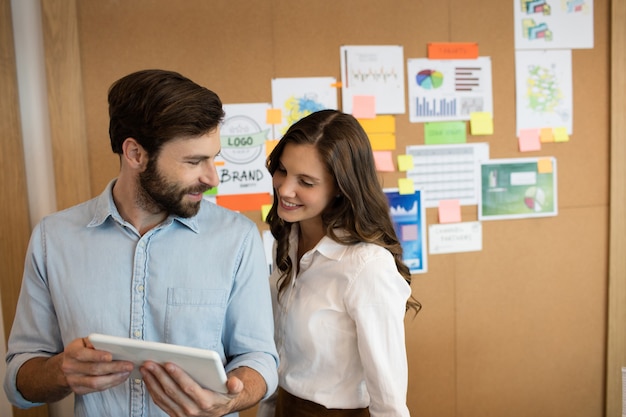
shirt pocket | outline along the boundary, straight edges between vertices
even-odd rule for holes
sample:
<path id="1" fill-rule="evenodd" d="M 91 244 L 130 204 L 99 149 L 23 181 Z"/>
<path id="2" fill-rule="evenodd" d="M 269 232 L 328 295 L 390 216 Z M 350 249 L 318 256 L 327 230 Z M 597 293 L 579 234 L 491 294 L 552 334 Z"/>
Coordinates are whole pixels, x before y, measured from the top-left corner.
<path id="1" fill-rule="evenodd" d="M 224 320 L 226 305 L 226 291 L 217 289 L 168 288 L 166 313 L 165 318 L 165 338 L 167 343 L 182 344 L 207 349 L 216 350 L 220 342 Z"/>

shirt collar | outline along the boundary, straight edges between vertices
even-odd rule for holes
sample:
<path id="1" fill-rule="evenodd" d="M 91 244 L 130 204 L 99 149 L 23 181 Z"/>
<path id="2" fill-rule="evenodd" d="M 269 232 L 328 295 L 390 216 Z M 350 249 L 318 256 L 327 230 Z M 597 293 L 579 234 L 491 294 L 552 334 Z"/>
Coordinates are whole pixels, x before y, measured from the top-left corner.
<path id="1" fill-rule="evenodd" d="M 93 218 L 87 226 L 90 227 L 96 227 L 102 225 L 109 216 L 118 223 L 122 225 L 130 225 L 127 221 L 122 218 L 115 204 L 112 193 L 113 187 L 117 179 L 112 179 L 105 189 L 96 199 L 96 206 Z M 184 225 L 197 234 L 199 230 L 197 215 L 190 218 L 186 218 L 178 216 L 170 215 L 168 217 L 159 227 L 168 226 L 175 220 Z"/>
<path id="2" fill-rule="evenodd" d="M 326 235 L 320 240 L 314 248 L 312 252 L 317 252 L 329 259 L 337 261 L 341 260 L 348 248 L 348 246 L 335 241 Z M 291 248 L 297 248 L 298 237 L 299 233 L 299 224 L 293 224 L 290 236 L 290 244 Z M 336 235 L 340 237 L 346 234 L 345 230 L 339 229 L 334 229 Z"/>

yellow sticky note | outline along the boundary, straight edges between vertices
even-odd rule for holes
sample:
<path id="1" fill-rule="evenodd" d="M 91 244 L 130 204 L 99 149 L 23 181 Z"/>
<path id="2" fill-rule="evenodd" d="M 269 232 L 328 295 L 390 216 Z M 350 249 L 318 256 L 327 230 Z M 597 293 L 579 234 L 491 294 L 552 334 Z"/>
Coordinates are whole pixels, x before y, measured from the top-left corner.
<path id="1" fill-rule="evenodd" d="M 474 112 L 470 114 L 470 119 L 471 135 L 492 135 L 494 131 L 493 126 L 493 120 L 491 112 Z"/>
<path id="2" fill-rule="evenodd" d="M 401 178 L 399 179 L 398 180 L 398 186 L 399 194 L 403 195 L 408 194 L 413 194 L 415 193 L 415 189 L 413 180 L 406 178 Z"/>
<path id="3" fill-rule="evenodd" d="M 266 113 L 266 123 L 269 124 L 280 124 L 282 121 L 282 110 L 279 108 L 271 108 L 273 109 L 268 109 Z"/>
<path id="4" fill-rule="evenodd" d="M 376 116 L 375 96 L 362 96 L 354 95 L 353 98 L 353 103 L 352 114 L 355 118 L 370 119 L 374 119 Z"/>
<path id="5" fill-rule="evenodd" d="M 398 155 L 397 159 L 398 161 L 398 170 L 402 172 L 405 172 L 414 168 L 413 158 L 412 155 L 408 155 L 404 154 L 406 155 Z"/>
<path id="6" fill-rule="evenodd" d="M 543 144 L 544 143 L 554 142 L 554 136 L 552 128 L 541 128 L 540 131 L 540 140 Z"/>
<path id="7" fill-rule="evenodd" d="M 391 172 L 395 171 L 395 168 L 393 162 L 391 151 L 373 151 L 374 158 L 377 171 L 382 172 Z"/>
<path id="8" fill-rule="evenodd" d="M 569 140 L 569 136 L 565 127 L 557 127 L 559 128 L 554 128 L 554 141 L 557 142 L 568 142 Z"/>
<path id="9" fill-rule="evenodd" d="M 269 155 L 276 146 L 280 140 L 276 139 L 265 140 L 266 153 L 266 157 L 269 156 Z"/>
<path id="10" fill-rule="evenodd" d="M 272 206 L 272 204 L 265 204 L 261 206 L 262 221 L 265 222 L 267 216 Z"/>
<path id="11" fill-rule="evenodd" d="M 357 119 L 367 134 L 374 133 L 394 133 L 396 130 L 395 116 L 391 115 L 378 115 L 373 119 Z"/>
<path id="12" fill-rule="evenodd" d="M 538 167 L 538 173 L 551 173 L 553 172 L 553 168 L 552 159 L 550 158 L 541 158 L 543 159 L 539 159 L 537 163 Z"/>
<path id="13" fill-rule="evenodd" d="M 369 139 L 373 150 L 396 150 L 396 140 L 395 133 L 374 133 L 372 134 L 368 134 Z"/>

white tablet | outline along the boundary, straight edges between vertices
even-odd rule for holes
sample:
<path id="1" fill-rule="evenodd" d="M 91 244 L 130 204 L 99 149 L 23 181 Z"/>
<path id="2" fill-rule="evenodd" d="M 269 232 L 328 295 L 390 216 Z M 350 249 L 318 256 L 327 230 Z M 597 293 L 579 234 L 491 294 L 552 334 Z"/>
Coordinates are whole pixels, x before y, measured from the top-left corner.
<path id="1" fill-rule="evenodd" d="M 96 349 L 111 352 L 114 360 L 132 361 L 136 365 L 130 378 L 142 378 L 138 369 L 144 362 L 148 360 L 163 364 L 168 362 L 176 364 L 186 371 L 195 381 L 205 388 L 222 393 L 227 393 L 226 383 L 227 377 L 220 356 L 214 351 L 163 343 L 131 339 L 127 338 L 93 333 L 87 337 Z"/>

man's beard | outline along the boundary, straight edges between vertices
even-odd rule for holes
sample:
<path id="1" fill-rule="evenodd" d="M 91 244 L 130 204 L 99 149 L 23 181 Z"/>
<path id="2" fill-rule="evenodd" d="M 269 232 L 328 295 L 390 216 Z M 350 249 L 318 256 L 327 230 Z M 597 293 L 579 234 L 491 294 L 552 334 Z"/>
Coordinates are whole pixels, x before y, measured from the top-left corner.
<path id="1" fill-rule="evenodd" d="M 184 196 L 190 193 L 202 193 L 209 189 L 206 185 L 202 185 L 186 188 L 182 188 L 176 183 L 170 182 L 159 172 L 156 162 L 158 158 L 151 158 L 145 170 L 139 174 L 138 181 L 138 190 L 137 201 L 140 207 L 150 212 L 155 213 L 164 212 L 186 218 L 192 217 L 197 214 L 200 208 L 201 202 L 185 202 Z"/>

